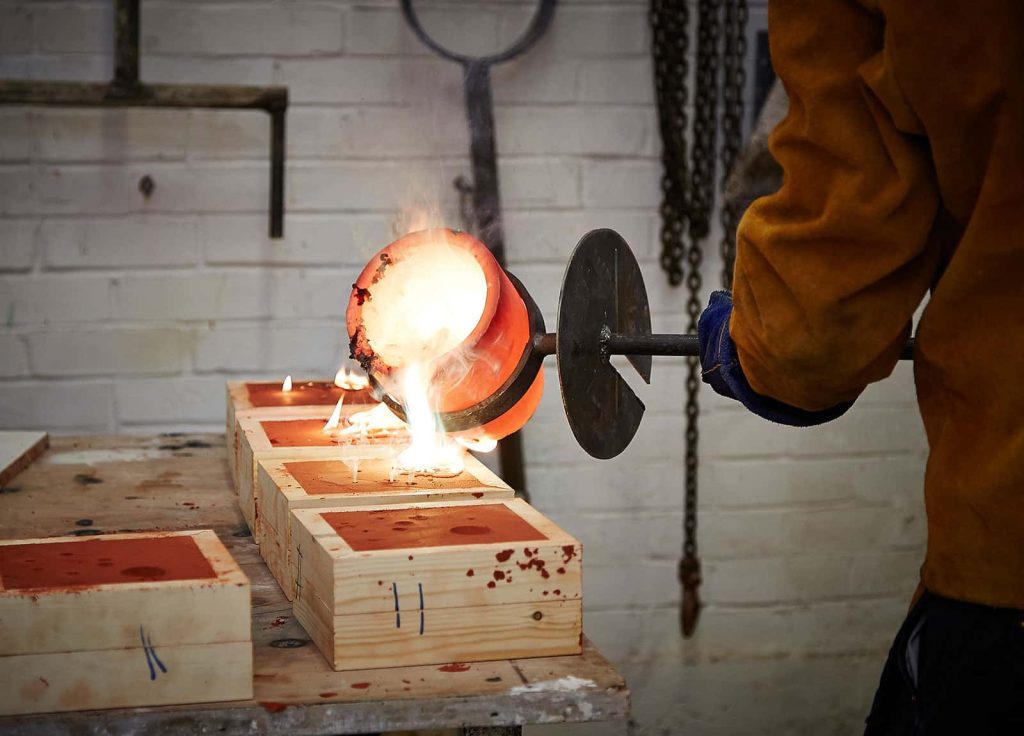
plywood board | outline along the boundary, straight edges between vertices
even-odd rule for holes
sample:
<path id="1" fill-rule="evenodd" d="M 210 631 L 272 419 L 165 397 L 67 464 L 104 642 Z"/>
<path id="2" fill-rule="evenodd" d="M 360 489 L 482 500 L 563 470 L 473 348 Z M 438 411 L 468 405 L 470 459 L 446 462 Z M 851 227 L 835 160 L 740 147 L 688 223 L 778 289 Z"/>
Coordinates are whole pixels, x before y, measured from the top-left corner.
<path id="1" fill-rule="evenodd" d="M 160 532 L 0 541 L 0 656 L 143 647 L 140 631 L 166 646 L 251 641 L 249 626 L 250 594 L 248 581 L 212 530 Z"/>
<path id="2" fill-rule="evenodd" d="M 326 409 L 319 416 L 291 417 L 267 420 L 240 417 L 237 421 L 238 431 L 238 472 L 237 483 L 239 508 L 258 542 L 259 536 L 259 512 L 256 496 L 256 462 L 265 459 L 322 459 L 379 455 L 380 451 L 372 448 L 407 444 L 409 440 L 407 432 L 400 430 L 377 436 L 373 442 L 349 442 L 348 438 L 339 439 L 322 430 L 332 411 Z M 360 405 L 342 408 L 342 418 L 364 410 Z"/>
<path id="3" fill-rule="evenodd" d="M 49 437 L 47 433 L 34 431 L 2 431 L 0 435 L 0 486 L 4 486 L 16 476 L 44 452 L 49 445 Z"/>
<path id="4" fill-rule="evenodd" d="M 13 734 L 70 733 L 80 734 L 200 732 L 214 724 L 222 736 L 270 735 L 360 733 L 476 724 L 495 726 L 573 721 L 625 720 L 629 714 L 629 691 L 619 673 L 585 638 L 582 655 L 381 669 L 336 671 L 329 666 L 298 621 L 245 530 L 224 460 L 224 434 L 187 434 L 175 437 L 126 435 L 52 438 L 51 460 L 33 464 L 18 481 L 20 492 L 0 494 L 0 537 L 47 537 L 73 531 L 213 526 L 251 581 L 253 595 L 254 699 L 212 704 L 0 717 L 0 732 Z M 572 689 L 553 687 L 563 680 L 580 684 Z"/>
<path id="5" fill-rule="evenodd" d="M 239 419 L 261 421 L 265 420 L 316 419 L 324 426 L 333 411 L 333 407 L 315 406 L 297 406 L 272 409 L 244 409 L 233 413 L 232 428 L 227 434 L 228 442 L 228 459 L 233 481 L 237 490 L 241 476 L 239 469 L 241 458 L 242 431 L 239 425 Z"/>
<path id="6" fill-rule="evenodd" d="M 580 543 L 520 499 L 293 510 L 291 555 L 295 559 L 296 591 L 295 613 L 336 669 L 442 661 L 455 650 L 466 660 L 576 652 L 580 651 L 582 552 Z M 437 622 L 421 647 L 408 644 L 406 638 L 427 636 L 426 620 Z M 492 619 L 501 623 L 502 634 L 490 639 L 484 633 Z M 401 628 L 402 612 L 425 625 Z M 541 614 L 524 628 L 523 613 L 532 606 L 529 615 Z M 547 624 L 539 606 L 554 605 Z M 503 646 L 515 654 L 501 654 Z"/>
<path id="7" fill-rule="evenodd" d="M 151 647 L 4 656 L 0 656 L 0 715 L 7 715 L 241 700 L 252 698 L 252 646 L 250 641 L 199 644 L 183 646 L 165 646 L 155 637 Z"/>
<path id="8" fill-rule="evenodd" d="M 258 464 L 258 481 L 256 487 L 256 503 L 260 510 L 260 543 L 274 544 L 286 551 L 291 543 L 291 510 L 298 508 L 328 508 L 346 506 L 395 504 L 514 497 L 514 491 L 478 460 L 467 453 L 464 458 L 465 468 L 461 473 L 450 477 L 394 473 L 394 453 L 375 449 L 371 455 L 364 448 L 359 453 L 343 454 L 341 459 L 262 460 Z M 290 601 L 294 599 L 295 561 L 275 550 L 284 566 L 279 569 L 269 565 Z"/>
<path id="9" fill-rule="evenodd" d="M 279 381 L 228 382 L 226 389 L 226 431 L 229 447 L 238 447 L 235 436 L 236 424 L 239 413 L 252 418 L 267 419 L 295 416 L 289 410 L 310 407 L 327 407 L 329 412 L 343 396 L 345 405 L 366 407 L 377 403 L 368 389 L 352 391 L 337 387 L 332 381 L 314 380 L 294 381 L 292 391 L 283 392 Z M 233 475 L 237 469 L 234 463 L 231 467 Z"/>

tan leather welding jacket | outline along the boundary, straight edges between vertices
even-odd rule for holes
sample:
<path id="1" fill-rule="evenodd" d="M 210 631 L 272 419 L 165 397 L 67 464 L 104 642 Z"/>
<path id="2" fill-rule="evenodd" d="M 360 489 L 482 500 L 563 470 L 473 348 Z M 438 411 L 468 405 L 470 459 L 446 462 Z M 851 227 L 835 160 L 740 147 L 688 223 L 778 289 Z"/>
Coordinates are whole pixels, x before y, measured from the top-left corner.
<path id="1" fill-rule="evenodd" d="M 913 312 L 932 290 L 918 329 L 914 365 L 918 398 L 930 448 L 925 483 L 929 543 L 921 577 L 925 587 L 944 596 L 996 606 L 1024 608 L 1024 3 L 1019 0 L 916 1 L 770 0 L 769 31 L 773 63 L 790 97 L 790 111 L 771 137 L 771 150 L 785 171 L 781 190 L 754 203 L 740 224 L 734 288 L 735 307 L 730 326 L 744 372 L 754 390 L 800 408 L 816 411 L 857 397 L 868 383 L 888 377 L 907 337 Z"/>

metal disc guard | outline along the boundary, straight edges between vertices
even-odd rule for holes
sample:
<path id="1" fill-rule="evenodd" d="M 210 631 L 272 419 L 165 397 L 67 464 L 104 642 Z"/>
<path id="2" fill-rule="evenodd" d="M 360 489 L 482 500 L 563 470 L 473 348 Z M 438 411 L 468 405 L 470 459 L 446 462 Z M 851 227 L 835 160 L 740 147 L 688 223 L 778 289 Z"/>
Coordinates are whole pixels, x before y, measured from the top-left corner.
<path id="1" fill-rule="evenodd" d="M 651 335 L 651 323 L 647 293 L 637 260 L 625 240 L 613 230 L 599 229 L 586 234 L 576 246 L 564 276 L 558 310 L 556 357 L 563 405 L 573 434 L 582 448 L 594 458 L 607 459 L 620 454 L 630 443 L 640 424 L 646 407 L 610 362 L 606 342 L 608 335 Z M 651 355 L 629 355 L 628 359 L 646 383 L 650 383 L 652 360 Z"/>

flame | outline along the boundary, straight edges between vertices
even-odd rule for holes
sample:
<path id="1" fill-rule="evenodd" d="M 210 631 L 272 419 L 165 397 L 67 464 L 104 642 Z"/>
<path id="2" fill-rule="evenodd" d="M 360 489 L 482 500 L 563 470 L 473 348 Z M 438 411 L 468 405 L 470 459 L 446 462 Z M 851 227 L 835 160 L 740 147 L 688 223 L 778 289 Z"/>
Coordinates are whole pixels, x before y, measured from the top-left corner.
<path id="1" fill-rule="evenodd" d="M 390 410 L 386 404 L 381 403 L 376 405 L 371 409 L 355 413 L 346 418 L 344 426 L 336 431 L 332 432 L 332 436 L 340 442 L 357 442 L 361 440 L 365 440 L 372 435 L 384 435 L 400 433 L 406 430 L 406 424 Z"/>
<path id="2" fill-rule="evenodd" d="M 289 373 L 284 380 L 281 388 L 282 392 L 288 392 L 292 390 L 292 378 Z"/>
<path id="3" fill-rule="evenodd" d="M 456 437 L 455 441 L 467 449 L 477 452 L 488 453 L 494 450 L 497 446 L 497 440 L 486 436 L 480 437 Z"/>
<path id="4" fill-rule="evenodd" d="M 324 433 L 330 433 L 338 427 L 340 423 L 340 416 L 345 397 L 344 393 L 339 399 L 331 415 L 323 429 Z"/>
<path id="5" fill-rule="evenodd" d="M 352 391 L 362 390 L 369 386 L 369 380 L 367 376 L 359 372 L 349 370 L 346 366 L 341 366 L 337 372 L 334 381 L 336 386 L 345 390 Z"/>
<path id="6" fill-rule="evenodd" d="M 420 364 L 414 363 L 402 369 L 400 379 L 405 410 L 412 443 L 397 458 L 395 467 L 399 472 L 440 476 L 452 476 L 460 474 L 464 468 L 463 451 L 439 430 L 436 414 L 432 409 L 429 402 L 427 381 L 423 378 Z"/>

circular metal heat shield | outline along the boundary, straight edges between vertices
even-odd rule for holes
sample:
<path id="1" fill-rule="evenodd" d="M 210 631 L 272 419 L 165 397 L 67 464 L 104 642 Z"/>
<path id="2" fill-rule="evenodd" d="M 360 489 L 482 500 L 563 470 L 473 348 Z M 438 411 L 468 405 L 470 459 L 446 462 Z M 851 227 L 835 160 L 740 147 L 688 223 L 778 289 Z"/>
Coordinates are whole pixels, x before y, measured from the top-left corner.
<path id="1" fill-rule="evenodd" d="M 638 429 L 645 407 L 616 369 L 610 363 L 601 337 L 608 334 L 649 335 L 651 331 L 649 304 L 639 265 L 625 240 L 613 230 L 599 229 L 590 232 L 580 240 L 570 260 L 564 278 L 559 305 L 556 355 L 563 404 L 571 428 L 581 447 L 593 457 L 606 460 L 620 454 L 628 445 Z M 646 382 L 650 382 L 651 356 L 630 356 L 629 360 Z"/>

